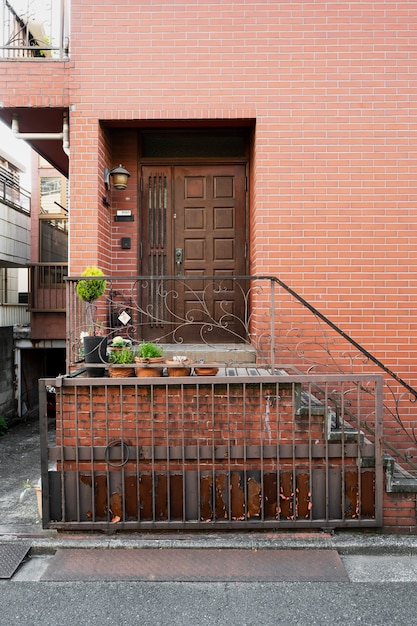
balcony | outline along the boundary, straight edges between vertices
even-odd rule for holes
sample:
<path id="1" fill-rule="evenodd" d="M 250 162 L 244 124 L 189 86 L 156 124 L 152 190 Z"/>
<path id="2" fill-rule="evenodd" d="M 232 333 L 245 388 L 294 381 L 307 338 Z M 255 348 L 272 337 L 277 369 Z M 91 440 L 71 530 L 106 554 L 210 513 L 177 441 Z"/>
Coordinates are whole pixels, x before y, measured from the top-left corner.
<path id="1" fill-rule="evenodd" d="M 30 195 L 18 186 L 7 180 L 0 175 L 0 204 L 2 208 L 0 216 L 0 266 L 7 267 L 23 267 L 27 265 L 30 259 Z"/>
<path id="2" fill-rule="evenodd" d="M 55 264 L 51 263 L 38 263 L 30 265 L 29 286 L 29 310 L 33 313 L 65 313 L 66 302 L 65 285 L 65 278 L 68 273 L 68 263 Z"/>
<path id="3" fill-rule="evenodd" d="M 20 0 L 0 0 L 1 20 L 2 27 L 0 31 L 0 58 L 9 59 L 20 59 L 61 60 L 69 57 L 69 10 L 70 4 L 69 0 L 55 0 L 49 4 L 37 3 L 31 3 Z"/>

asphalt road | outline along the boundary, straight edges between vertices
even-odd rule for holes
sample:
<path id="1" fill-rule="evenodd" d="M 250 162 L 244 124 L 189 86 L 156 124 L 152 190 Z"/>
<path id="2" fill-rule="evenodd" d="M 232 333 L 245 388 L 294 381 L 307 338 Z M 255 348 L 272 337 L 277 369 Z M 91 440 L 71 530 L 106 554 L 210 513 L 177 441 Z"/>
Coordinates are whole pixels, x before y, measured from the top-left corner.
<path id="1" fill-rule="evenodd" d="M 249 626 L 260 624 L 271 626 L 282 624 L 288 626 L 307 624 L 311 626 L 365 624 L 369 626 L 411 626 L 416 624 L 416 583 L 267 583 L 240 584 L 236 583 L 136 583 L 132 582 L 90 583 L 49 583 L 1 582 L 0 587 L 0 626 L 91 626 L 108 624 L 153 626 Z"/>

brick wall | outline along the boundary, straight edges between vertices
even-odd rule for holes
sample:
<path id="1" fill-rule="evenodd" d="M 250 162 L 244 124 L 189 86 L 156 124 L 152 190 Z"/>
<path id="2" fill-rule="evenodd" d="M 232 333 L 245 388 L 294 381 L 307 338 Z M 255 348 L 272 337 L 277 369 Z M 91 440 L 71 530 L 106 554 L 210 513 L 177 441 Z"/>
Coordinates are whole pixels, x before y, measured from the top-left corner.
<path id="1" fill-rule="evenodd" d="M 216 121 L 243 122 L 254 127 L 251 149 L 249 204 L 251 274 L 276 274 L 413 386 L 417 386 L 415 362 L 417 317 L 415 272 L 417 251 L 415 116 L 416 14 L 414 1 L 343 2 L 252 0 L 236 3 L 143 2 L 118 5 L 102 0 L 72 0 L 71 62 L 0 62 L 2 106 L 45 107 L 70 106 L 71 173 L 70 262 L 73 276 L 80 272 L 92 262 L 118 273 L 135 272 L 138 260 L 137 242 L 138 208 L 136 128 L 164 124 L 177 127 Z M 110 208 L 103 205 L 103 168 L 122 162 L 132 174 L 126 192 L 113 192 Z M 387 412 L 385 432 L 414 456 L 417 452 L 413 437 L 404 436 L 393 415 Z M 114 212 L 121 208 L 132 209 L 134 224 L 114 224 Z M 132 237 L 132 251 L 120 250 L 121 236 Z M 288 307 L 288 317 L 295 327 L 301 319 L 296 310 Z M 103 128 L 103 122 L 111 123 L 115 128 Z"/>
<path id="2" fill-rule="evenodd" d="M 127 193 L 118 193 L 113 208 L 137 208 L 137 195 L 134 139 L 129 131 L 112 147 L 99 121 L 113 121 L 121 127 L 163 123 L 174 125 L 217 120 L 244 120 L 255 125 L 250 175 L 251 273 L 275 273 L 414 385 L 417 381 L 413 355 L 417 348 L 413 331 L 416 326 L 414 269 L 416 260 L 415 176 L 416 156 L 413 139 L 415 86 L 415 17 L 414 2 L 303 2 L 247 1 L 237 4 L 210 2 L 191 4 L 178 0 L 172 4 L 140 3 L 115 7 L 114 3 L 94 0 L 86 4 L 76 0 L 72 3 L 71 62 L 47 62 L 37 59 L 24 62 L 1 62 L 2 106 L 44 107 L 71 106 L 71 263 L 73 276 L 90 262 L 121 271 L 136 269 L 135 228 L 114 226 L 111 211 L 103 207 L 103 167 L 123 162 L 133 174 Z M 122 236 L 132 236 L 132 252 L 121 251 L 118 243 Z"/>

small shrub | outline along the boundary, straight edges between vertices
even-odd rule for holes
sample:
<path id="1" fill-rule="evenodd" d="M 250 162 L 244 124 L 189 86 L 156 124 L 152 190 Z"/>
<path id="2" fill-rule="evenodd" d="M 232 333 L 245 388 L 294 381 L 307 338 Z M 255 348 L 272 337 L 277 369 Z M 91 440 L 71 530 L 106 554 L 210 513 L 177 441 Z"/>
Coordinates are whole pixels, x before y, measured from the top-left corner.
<path id="1" fill-rule="evenodd" d="M 98 280 L 80 280 L 76 286 L 76 291 L 79 298 L 83 301 L 91 303 L 104 294 L 106 287 L 106 280 L 96 279 Z M 82 276 L 104 276 L 103 270 L 95 266 L 87 267 L 82 274 Z"/>

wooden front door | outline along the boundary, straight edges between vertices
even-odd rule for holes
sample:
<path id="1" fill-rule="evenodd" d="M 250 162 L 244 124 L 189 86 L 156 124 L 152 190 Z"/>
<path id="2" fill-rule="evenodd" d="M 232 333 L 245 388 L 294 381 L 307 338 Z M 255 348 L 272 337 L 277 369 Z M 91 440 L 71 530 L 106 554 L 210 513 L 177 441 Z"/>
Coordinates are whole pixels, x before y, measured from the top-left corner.
<path id="1" fill-rule="evenodd" d="M 242 281 L 232 278 L 246 275 L 246 216 L 245 165 L 198 165 L 157 168 L 149 166 L 143 167 L 142 219 L 142 271 L 143 275 L 179 277 L 174 281 L 167 281 L 149 293 L 148 307 L 157 312 L 143 333 L 146 338 L 162 338 L 166 341 L 209 342 L 235 342 L 246 337 L 243 321 L 245 310 Z"/>

